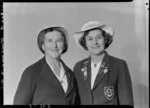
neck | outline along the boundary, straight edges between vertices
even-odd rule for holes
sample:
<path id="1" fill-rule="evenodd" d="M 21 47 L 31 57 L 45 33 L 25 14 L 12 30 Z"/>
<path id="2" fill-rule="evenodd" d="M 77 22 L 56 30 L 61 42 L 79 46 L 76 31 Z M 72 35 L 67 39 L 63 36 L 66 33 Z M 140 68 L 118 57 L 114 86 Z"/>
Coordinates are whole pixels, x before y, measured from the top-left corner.
<path id="1" fill-rule="evenodd" d="M 104 51 L 103 53 L 99 55 L 91 54 L 90 54 L 92 62 L 96 63 L 101 62 L 105 54 Z"/>
<path id="2" fill-rule="evenodd" d="M 56 58 L 55 58 L 45 55 L 45 57 L 49 64 L 50 63 L 53 67 L 55 65 L 56 66 L 60 66 L 60 57 Z"/>

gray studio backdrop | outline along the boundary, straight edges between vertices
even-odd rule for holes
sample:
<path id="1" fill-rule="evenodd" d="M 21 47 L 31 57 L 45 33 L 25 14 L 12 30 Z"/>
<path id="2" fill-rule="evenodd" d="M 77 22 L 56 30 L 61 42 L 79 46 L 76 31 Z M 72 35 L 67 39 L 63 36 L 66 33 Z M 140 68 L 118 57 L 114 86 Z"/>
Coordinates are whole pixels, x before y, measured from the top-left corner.
<path id="1" fill-rule="evenodd" d="M 13 99 L 20 79 L 23 71 L 25 68 L 38 60 L 44 56 L 40 51 L 37 46 L 37 36 L 40 30 L 47 27 L 52 26 L 58 25 L 63 26 L 68 30 L 70 36 L 69 39 L 69 47 L 68 52 L 63 55 L 62 58 L 67 65 L 72 69 L 76 62 L 84 58 L 88 57 L 88 52 L 81 49 L 76 46 L 73 39 L 73 33 L 80 30 L 83 24 L 89 21 L 94 20 L 101 21 L 113 27 L 115 31 L 114 41 L 111 46 L 107 50 L 109 54 L 126 60 L 128 64 L 132 80 L 135 108 L 148 108 L 149 95 L 148 76 L 148 24 L 148 11 L 146 8 L 144 0 L 134 0 L 134 2 L 122 3 L 102 3 L 98 2 L 94 3 L 48 3 L 4 3 L 3 7 L 4 7 L 4 44 L 4 104 L 13 104 Z"/>

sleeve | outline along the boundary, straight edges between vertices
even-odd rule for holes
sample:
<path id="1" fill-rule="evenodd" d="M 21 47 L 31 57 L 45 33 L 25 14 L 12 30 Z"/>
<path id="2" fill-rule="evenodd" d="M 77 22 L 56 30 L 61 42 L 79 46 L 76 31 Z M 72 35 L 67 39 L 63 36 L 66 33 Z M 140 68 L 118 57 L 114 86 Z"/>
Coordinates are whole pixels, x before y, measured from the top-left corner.
<path id="1" fill-rule="evenodd" d="M 132 88 L 132 84 L 130 76 L 128 67 L 126 62 L 124 61 L 123 60 L 122 64 L 119 69 L 118 76 L 118 87 L 117 85 L 118 90 L 119 102 L 120 105 L 132 105 L 132 107 L 134 103 L 133 100 L 133 95 Z"/>
<path id="2" fill-rule="evenodd" d="M 76 105 L 80 105 L 81 103 L 79 92 L 78 87 L 76 80 L 75 78 L 76 91 L 75 101 L 74 104 Z"/>
<path id="3" fill-rule="evenodd" d="M 80 94 L 79 96 L 79 91 L 78 87 L 77 80 L 75 73 L 75 69 L 77 66 L 76 64 L 73 69 L 74 74 L 75 78 L 75 81 L 74 81 L 76 88 L 76 93 L 75 100 L 74 104 L 76 105 L 80 105 L 81 103 Z"/>
<path id="4" fill-rule="evenodd" d="M 25 105 L 32 104 L 32 99 L 35 86 L 35 77 L 32 72 L 31 69 L 26 69 L 23 73 L 21 77 L 21 79 L 18 86 L 16 93 L 14 97 L 14 105 Z"/>
<path id="5" fill-rule="evenodd" d="M 78 67 L 78 64 L 80 63 L 76 63 L 74 67 L 73 66 L 73 71 L 75 75 L 75 78 L 76 76 L 78 69 L 77 71 Z"/>

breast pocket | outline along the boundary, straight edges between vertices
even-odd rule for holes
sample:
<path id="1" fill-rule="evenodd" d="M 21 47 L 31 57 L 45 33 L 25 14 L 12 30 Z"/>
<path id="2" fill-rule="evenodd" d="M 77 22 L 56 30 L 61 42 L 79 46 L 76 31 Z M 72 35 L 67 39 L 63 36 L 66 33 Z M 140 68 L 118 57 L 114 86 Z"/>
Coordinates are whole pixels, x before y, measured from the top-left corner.
<path id="1" fill-rule="evenodd" d="M 113 85 L 106 85 L 108 86 L 104 86 L 103 90 L 105 98 L 110 101 L 115 97 L 116 91 L 115 90 L 115 86 Z"/>

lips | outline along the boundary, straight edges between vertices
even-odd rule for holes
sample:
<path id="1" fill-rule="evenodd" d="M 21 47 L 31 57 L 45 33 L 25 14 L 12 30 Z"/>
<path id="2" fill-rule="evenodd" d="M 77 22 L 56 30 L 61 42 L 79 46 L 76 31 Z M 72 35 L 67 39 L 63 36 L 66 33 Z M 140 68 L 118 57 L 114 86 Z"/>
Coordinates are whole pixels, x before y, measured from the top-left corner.
<path id="1" fill-rule="evenodd" d="M 95 49 L 100 48 L 100 46 L 99 46 L 95 46 L 90 48 Z"/>
<path id="2" fill-rule="evenodd" d="M 50 49 L 51 51 L 58 52 L 60 50 L 58 49 Z"/>

